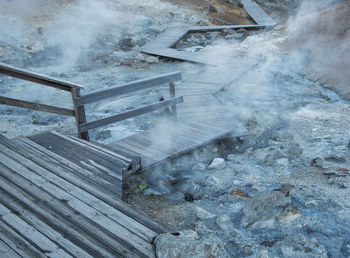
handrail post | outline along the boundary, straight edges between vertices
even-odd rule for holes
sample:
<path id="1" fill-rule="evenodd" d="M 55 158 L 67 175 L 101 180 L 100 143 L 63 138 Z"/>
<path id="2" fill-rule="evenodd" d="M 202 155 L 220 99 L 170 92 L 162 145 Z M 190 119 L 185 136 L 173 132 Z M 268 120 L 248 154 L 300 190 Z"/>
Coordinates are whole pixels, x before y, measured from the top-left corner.
<path id="1" fill-rule="evenodd" d="M 174 82 L 170 82 L 169 84 L 170 98 L 175 98 L 175 84 Z M 177 109 L 176 104 L 175 104 L 171 106 L 172 113 L 175 120 L 176 122 L 177 118 Z"/>
<path id="2" fill-rule="evenodd" d="M 77 106 L 76 99 L 76 98 L 80 96 L 80 89 L 75 88 L 71 88 L 71 92 L 74 109 L 76 121 L 77 129 L 79 138 L 89 141 L 89 133 L 87 132 L 81 132 L 80 125 L 84 123 L 86 123 L 86 118 L 85 109 L 84 105 L 80 106 Z"/>

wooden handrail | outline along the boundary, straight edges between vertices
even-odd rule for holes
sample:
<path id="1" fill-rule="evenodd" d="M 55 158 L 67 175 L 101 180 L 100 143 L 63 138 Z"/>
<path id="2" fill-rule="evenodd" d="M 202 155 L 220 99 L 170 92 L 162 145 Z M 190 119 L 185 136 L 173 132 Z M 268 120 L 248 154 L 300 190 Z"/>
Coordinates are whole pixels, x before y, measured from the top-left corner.
<path id="1" fill-rule="evenodd" d="M 121 95 L 145 89 L 155 87 L 159 85 L 172 82 L 181 80 L 181 72 L 174 72 L 166 74 L 145 79 L 135 81 L 124 84 L 120 86 L 94 92 L 85 95 L 77 98 L 76 102 L 78 106 L 80 106 L 101 100 L 117 96 L 117 95 Z"/>
<path id="2" fill-rule="evenodd" d="M 74 110 L 57 107 L 31 102 L 15 99 L 0 96 L 0 104 L 8 105 L 13 106 L 46 112 L 75 117 L 78 131 L 78 136 L 84 139 L 88 140 L 89 138 L 88 133 L 80 132 L 80 123 L 86 123 L 85 112 L 84 107 L 78 107 L 76 104 L 76 98 L 80 96 L 80 90 L 84 88 L 82 85 L 76 84 L 62 80 L 57 79 L 44 75 L 13 66 L 0 62 L 0 74 L 4 74 L 13 77 L 17 78 L 62 90 L 67 91 L 71 93 Z"/>
<path id="3" fill-rule="evenodd" d="M 77 84 L 72 83 L 62 80 L 57 79 L 44 75 L 30 71 L 29 71 L 25 69 L 19 68 L 0 62 L 0 73 L 3 74 L 21 79 L 33 82 L 47 86 L 67 91 L 71 91 L 72 88 L 78 89 L 82 89 L 85 87 L 84 86 Z"/>
<path id="4" fill-rule="evenodd" d="M 58 114 L 68 116 L 75 116 L 75 114 L 74 110 L 73 110 L 46 105 L 37 103 L 31 102 L 0 96 L 0 104 L 12 106 L 29 109 Z"/>
<path id="5" fill-rule="evenodd" d="M 106 125 L 114 123 L 147 113 L 152 112 L 161 108 L 163 108 L 176 105 L 183 102 L 183 98 L 182 96 L 180 97 L 174 98 L 156 103 L 143 107 L 118 114 L 108 117 L 93 121 L 81 124 L 80 123 L 80 128 L 81 132 L 86 132 L 93 129 Z"/>
<path id="6" fill-rule="evenodd" d="M 89 140 L 89 136 L 88 131 L 92 129 L 147 113 L 152 112 L 158 109 L 167 107 L 171 109 L 171 113 L 176 117 L 176 104 L 183 103 L 183 97 L 175 97 L 175 86 L 174 82 L 181 80 L 181 72 L 173 72 L 145 79 L 135 81 L 124 84 L 120 86 L 100 91 L 93 92 L 84 96 L 80 96 L 80 90 L 85 87 L 80 85 L 57 79 L 6 64 L 0 62 L 0 74 L 3 74 L 51 87 L 71 92 L 74 110 L 57 107 L 0 96 L 0 104 L 7 105 L 53 113 L 69 116 L 74 116 L 76 120 L 78 135 L 81 139 Z M 158 86 L 167 83 L 169 83 L 170 99 L 156 103 L 143 107 L 90 122 L 86 122 L 85 104 L 137 91 Z"/>

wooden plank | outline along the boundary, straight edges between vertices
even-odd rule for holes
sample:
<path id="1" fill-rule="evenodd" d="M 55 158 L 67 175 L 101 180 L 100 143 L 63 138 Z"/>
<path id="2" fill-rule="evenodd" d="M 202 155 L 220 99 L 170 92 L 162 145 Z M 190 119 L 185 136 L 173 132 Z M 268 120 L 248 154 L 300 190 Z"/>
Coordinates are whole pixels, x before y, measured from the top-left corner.
<path id="1" fill-rule="evenodd" d="M 84 86 L 66 81 L 57 79 L 44 75 L 13 66 L 0 62 L 0 73 L 3 74 L 25 80 L 56 88 L 67 91 L 70 91 L 72 87 L 73 88 L 83 89 L 85 87 Z"/>
<path id="2" fill-rule="evenodd" d="M 93 221 L 98 225 L 103 228 L 103 230 L 112 233 L 112 235 L 127 243 L 142 252 L 149 249 L 152 253 L 153 248 L 150 244 L 157 234 L 143 227 L 143 232 L 138 232 L 141 236 L 130 230 L 130 228 L 134 222 L 132 220 L 116 221 L 105 214 L 109 211 L 112 215 L 117 210 L 113 209 L 109 209 L 109 206 L 97 201 L 98 200 L 74 187 L 68 183 L 56 176 L 52 176 L 49 172 L 39 168 L 35 169 L 36 172 L 29 170 L 26 166 L 31 165 L 29 160 L 25 167 L 24 165 L 16 163 L 13 159 L 7 159 L 8 163 L 5 167 L 9 167 L 19 175 L 47 193 L 49 193 L 57 199 L 60 200 L 65 200 L 65 204 L 73 210 L 75 215 L 79 213 L 83 216 Z M 72 194 L 69 190 L 79 192 L 79 198 Z M 0 162 L 2 163 L 4 157 L 0 153 Z M 64 186 L 70 186 L 69 189 L 64 189 Z M 119 216 L 119 220 L 124 217 Z"/>
<path id="3" fill-rule="evenodd" d="M 0 214 L 1 220 L 9 226 L 10 226 L 29 242 L 34 246 L 41 252 L 52 257 L 73 257 L 65 251 L 44 235 L 23 220 L 0 203 Z"/>
<path id="4" fill-rule="evenodd" d="M 63 158 L 58 155 L 48 151 L 39 145 L 27 139 L 23 138 L 21 142 L 20 149 L 17 148 L 7 143 L 1 143 L 5 146 L 16 151 L 27 158 L 33 160 L 40 160 L 40 165 L 48 169 L 52 168 L 52 166 L 57 167 L 60 173 L 59 176 L 65 176 L 72 180 L 76 178 L 81 181 L 86 183 L 99 189 L 103 189 L 111 194 L 112 194 L 121 198 L 122 192 L 121 185 L 117 185 L 100 177 L 94 173 L 75 164 Z"/>
<path id="5" fill-rule="evenodd" d="M 73 223 L 77 225 L 82 229 L 79 233 L 83 231 L 93 236 L 95 240 L 99 239 L 103 244 L 116 254 L 124 255 L 143 256 L 154 256 L 152 245 L 147 243 L 136 236 L 131 234 L 129 230 L 124 230 L 115 223 L 108 219 L 102 214 L 74 198 L 70 198 L 68 194 L 56 187 L 51 184 L 44 181 L 39 181 L 40 178 L 28 173 L 28 170 L 19 177 L 15 175 L 18 171 L 11 168 L 11 170 L 6 170 L 1 172 L 1 176 L 2 176 L 11 181 L 0 180 L 1 187 L 5 188 L 4 183 L 6 183 L 13 188 L 21 187 L 22 190 L 40 200 L 45 204 L 44 208 L 69 219 Z M 18 196 L 18 188 L 16 191 L 16 196 Z"/>
<path id="6" fill-rule="evenodd" d="M 132 110 L 122 113 L 105 118 L 82 124 L 81 125 L 81 131 L 84 132 L 100 127 L 106 125 L 127 119 L 143 114 L 144 114 L 155 111 L 156 110 L 178 104 L 183 102 L 183 97 L 177 97 L 172 99 L 163 101 L 140 108 Z"/>
<path id="7" fill-rule="evenodd" d="M 74 142 L 65 139 L 55 134 L 49 133 L 45 133 L 26 137 L 29 139 L 39 144 L 49 150 L 58 154 L 63 157 L 68 159 L 78 165 L 82 162 L 93 164 L 98 164 L 100 169 L 101 167 L 105 170 L 112 176 L 117 178 L 121 181 L 121 176 L 123 172 L 129 168 L 130 163 L 126 161 L 107 154 L 98 150 L 87 145 L 79 145 Z"/>
<path id="8" fill-rule="evenodd" d="M 26 152 L 29 147 L 36 150 L 36 155 L 32 155 L 30 159 L 39 160 L 41 165 L 50 168 L 49 165 L 57 167 L 56 173 L 61 177 L 78 186 L 92 195 L 108 204 L 147 227 L 158 233 L 162 233 L 171 232 L 167 228 L 157 223 L 147 215 L 139 211 L 137 211 L 130 206 L 124 203 L 109 191 L 106 187 L 96 183 L 97 179 L 91 180 L 87 177 L 81 176 L 87 173 L 76 165 L 52 152 L 48 151 L 39 145 L 26 139 L 20 139 L 25 142 L 19 142 L 15 143 L 0 135 L 0 142 L 15 149 L 18 152 L 26 156 Z M 45 162 L 49 164 L 44 165 Z"/>
<path id="9" fill-rule="evenodd" d="M 70 161 L 70 164 L 73 163 L 81 169 L 74 171 L 74 174 L 78 175 L 85 178 L 91 182 L 94 182 L 93 186 L 97 184 L 101 187 L 104 187 L 117 196 L 122 197 L 122 188 L 121 175 L 117 174 L 111 175 L 107 169 L 107 171 L 99 167 L 98 165 L 91 162 L 83 161 L 78 164 Z M 62 166 L 60 163 L 68 160 L 64 158 L 58 161 L 53 161 L 56 166 Z M 30 157 L 34 156 L 35 157 L 32 153 L 37 151 L 30 149 L 26 152 L 33 152 L 28 155 L 24 150 L 24 154 Z M 40 162 L 41 165 L 50 168 L 50 163 L 46 162 Z M 43 157 L 47 156 L 40 153 L 41 156 Z M 24 139 L 20 141 L 27 141 Z M 30 140 L 26 142 L 31 142 Z M 65 163 L 62 164 L 65 165 Z"/>
<path id="10" fill-rule="evenodd" d="M 14 200 L 10 197 L 6 195 L 6 201 L 3 201 L 3 205 L 14 213 L 22 219 L 27 223 L 51 240 L 75 257 L 92 257 L 91 255 L 80 247 L 75 244 L 68 239 L 67 239 L 65 234 L 60 232 L 56 230 L 46 223 L 38 218 L 35 213 L 32 212 L 24 206 L 21 205 Z"/>
<path id="11" fill-rule="evenodd" d="M 0 96 L 0 104 L 5 105 L 13 106 L 23 108 L 41 111 L 44 112 L 53 113 L 68 116 L 75 116 L 75 114 L 74 110 L 56 107 L 48 105 L 31 102 L 16 99 Z"/>
<path id="12" fill-rule="evenodd" d="M 173 72 L 145 79 L 143 79 L 127 83 L 117 87 L 110 88 L 105 90 L 93 92 L 80 97 L 77 97 L 76 101 L 78 106 L 79 106 L 104 99 L 110 98 L 115 96 L 133 92 L 150 88 L 173 81 L 177 81 L 181 80 L 181 72 Z"/>
<path id="13" fill-rule="evenodd" d="M 7 148 L 6 155 L 11 156 L 11 159 L 8 159 L 8 163 L 13 164 L 15 160 L 19 165 L 12 165 L 17 167 L 20 165 L 25 167 L 18 173 L 32 181 L 32 178 L 36 178 L 35 184 L 42 182 L 43 177 L 46 181 L 42 184 L 53 184 L 67 193 L 62 197 L 59 196 L 60 189 L 55 188 L 57 198 L 62 199 L 71 199 L 71 196 L 83 202 L 98 211 L 103 211 L 104 215 L 112 219 L 114 222 L 119 224 L 150 243 L 158 234 L 132 219 L 124 215 L 124 214 L 90 194 L 66 180 L 56 175 L 56 168 L 52 167 L 53 171 L 49 171 L 31 161 L 26 160 L 18 154 L 17 154 Z M 0 158 L 0 163 L 4 158 L 3 154 Z M 41 184 L 39 187 L 44 188 Z M 42 178 L 38 178 L 39 175 Z"/>
<path id="14" fill-rule="evenodd" d="M 172 27 L 165 30 L 165 31 L 158 35 L 156 39 L 151 41 L 147 43 L 142 47 L 142 51 L 144 50 L 151 49 L 155 49 L 159 48 L 159 43 L 161 43 L 161 46 L 170 47 L 176 44 L 182 37 L 186 35 L 188 31 L 188 27 Z"/>
<path id="15" fill-rule="evenodd" d="M 57 153 L 60 152 L 62 157 L 65 157 L 78 164 L 82 161 L 92 161 L 97 163 L 112 171 L 118 172 L 122 172 L 127 169 L 131 165 L 128 161 L 120 159 L 114 156 L 108 154 L 90 146 L 81 144 L 80 145 L 73 141 L 67 140 L 59 136 L 59 134 L 54 134 L 50 132 L 41 134 L 28 137 L 30 139 L 38 143 L 49 150 Z M 71 156 L 73 154 L 74 158 Z M 67 152 L 67 154 L 64 153 Z"/>
<path id="16" fill-rule="evenodd" d="M 249 14 L 254 21 L 259 25 L 270 26 L 268 27 L 277 25 L 276 24 L 276 22 L 268 15 L 266 13 L 257 3 L 250 0 L 241 0 L 241 2 L 244 6 L 245 11 Z"/>
<path id="17" fill-rule="evenodd" d="M 75 145 L 76 144 L 80 146 L 88 146 L 108 156 L 111 156 L 118 159 L 123 160 L 128 163 L 132 165 L 130 167 L 127 171 L 127 173 L 132 173 L 138 171 L 140 168 L 141 161 L 140 157 L 135 154 L 126 153 L 121 150 L 115 149 L 112 150 L 108 149 L 108 146 L 102 144 L 95 142 L 97 143 L 88 142 L 75 137 L 70 136 L 68 137 L 58 133 L 54 131 L 49 132 L 68 141 L 72 141 Z"/>
<path id="18" fill-rule="evenodd" d="M 264 25 L 256 24 L 249 24 L 247 25 L 226 25 L 208 26 L 194 26 L 189 28 L 188 32 L 193 33 L 200 32 L 219 31 L 226 29 L 242 29 L 240 28 L 247 29 L 261 29 L 265 27 Z"/>
<path id="19" fill-rule="evenodd" d="M 84 141 L 80 139 L 75 137 L 67 136 L 60 134 L 54 131 L 50 131 L 50 134 L 54 134 L 55 136 L 59 137 L 63 140 L 69 141 L 76 145 L 83 147 L 89 147 L 105 154 L 124 161 L 128 163 L 132 163 L 133 159 L 137 159 L 137 157 L 136 156 L 126 155 L 124 152 L 123 154 L 115 152 L 116 151 L 111 151 L 102 147 L 103 146 L 105 145 L 100 144 L 98 145 L 91 142 Z"/>
<path id="20" fill-rule="evenodd" d="M 38 257 L 42 258 L 47 257 L 43 254 L 30 243 L 10 227 L 0 220 L 0 239 L 8 246 L 12 249 L 16 251 L 21 257 Z M 5 198 L 1 198 L 0 201 L 8 200 L 10 199 Z M 1 195 L 1 188 L 0 190 L 0 197 Z"/>
<path id="21" fill-rule="evenodd" d="M 126 172 L 123 176 L 124 180 L 131 176 L 142 172 L 142 171 L 144 164 L 154 163 L 155 161 L 152 159 L 148 157 L 143 156 L 142 158 L 140 155 L 140 154 L 133 151 L 118 144 L 118 142 L 111 142 L 105 147 L 113 150 L 120 150 L 124 152 L 129 153 L 133 155 L 137 155 L 141 158 L 140 163 L 141 161 L 140 170 L 132 172 L 133 173 Z"/>
<path id="22" fill-rule="evenodd" d="M 61 211 L 56 209 L 56 210 L 49 207 L 50 203 L 45 203 L 42 199 L 35 196 L 21 188 L 17 185 L 10 181 L 1 174 L 0 177 L 0 196 L 3 197 L 7 196 L 8 200 L 20 203 L 33 212 L 42 220 L 49 224 L 50 226 L 63 233 L 73 242 L 82 247 L 95 257 L 105 257 L 115 255 L 115 251 L 107 246 L 103 242 L 101 243 L 100 239 L 89 232 L 88 233 L 79 226 L 79 223 L 74 223 L 70 216 L 71 215 L 62 215 Z M 1 172 L 7 172 L 13 175 L 13 172 L 0 164 Z M 33 190 L 32 189 L 31 185 L 27 189 Z M 9 193 L 15 193 L 15 195 L 9 195 Z M 99 231 L 94 228 L 97 234 Z M 22 179 L 23 183 L 27 182 Z"/>
<path id="23" fill-rule="evenodd" d="M 2 241 L 0 239 L 0 257 L 5 258 L 18 258 L 16 257 L 20 258 L 21 256 L 12 249 L 6 244 Z"/>

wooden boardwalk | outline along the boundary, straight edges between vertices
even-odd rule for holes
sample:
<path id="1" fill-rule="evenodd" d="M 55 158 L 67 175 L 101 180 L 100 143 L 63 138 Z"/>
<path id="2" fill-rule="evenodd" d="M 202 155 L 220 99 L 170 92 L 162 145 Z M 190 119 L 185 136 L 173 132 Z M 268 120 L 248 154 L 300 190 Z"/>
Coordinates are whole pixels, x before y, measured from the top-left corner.
<path id="1" fill-rule="evenodd" d="M 22 139 L 18 141 L 12 141 L 0 135 L 0 257 L 131 257 L 155 257 L 153 241 L 158 234 L 169 231 L 153 221 L 145 215 L 135 210 L 120 200 L 118 195 L 119 187 L 112 179 L 115 175 L 110 175 L 107 164 L 98 165 L 90 163 L 91 169 L 84 165 L 80 166 L 76 161 L 80 158 L 86 162 L 87 148 L 85 152 L 80 153 L 72 146 L 72 150 L 77 152 L 71 161 L 61 156 L 68 156 L 73 154 L 59 155 L 28 139 Z M 99 155 L 105 154 L 111 162 L 116 162 L 117 152 L 114 156 L 111 151 L 105 151 L 101 148 L 96 148 L 101 151 Z M 59 134 L 52 134 L 49 138 L 46 134 L 46 139 L 53 139 Z M 120 164 L 118 169 L 126 166 Z M 81 147 L 81 143 L 74 146 Z M 125 159 L 119 161 L 123 163 Z"/>
<path id="2" fill-rule="evenodd" d="M 177 122 L 167 120 L 161 121 L 153 128 L 148 130 L 108 144 L 113 149 L 122 151 L 129 154 L 141 157 L 141 169 L 151 168 L 211 142 L 222 138 L 243 136 L 250 133 L 235 119 L 235 110 L 228 106 L 222 104 L 215 98 L 214 94 L 233 81 L 239 76 L 249 69 L 255 64 L 254 60 L 250 60 L 245 62 L 240 62 L 240 65 L 232 64 L 226 67 L 226 73 L 219 68 L 213 68 L 205 73 L 196 75 L 180 83 L 177 87 L 176 95 L 182 95 L 185 101 L 181 104 L 177 105 Z M 164 97 L 168 97 L 169 93 L 167 86 L 159 88 Z"/>
<path id="3" fill-rule="evenodd" d="M 260 29 L 268 27 L 272 27 L 276 25 L 272 18 L 256 3 L 250 0 L 242 0 L 241 2 L 244 6 L 245 10 L 255 22 L 257 24 L 247 25 L 232 25 L 210 26 L 193 26 L 171 27 L 167 29 L 156 38 L 145 44 L 142 48 L 142 52 L 153 55 L 200 63 L 215 65 L 223 65 L 228 58 L 224 58 L 223 60 L 211 59 L 210 54 L 201 52 L 196 52 L 182 51 L 172 48 L 178 42 L 188 33 L 214 31 L 220 31 L 224 29 L 237 29 L 241 28 L 248 29 Z M 240 51 L 233 51 L 229 54 L 233 56 L 245 54 Z"/>

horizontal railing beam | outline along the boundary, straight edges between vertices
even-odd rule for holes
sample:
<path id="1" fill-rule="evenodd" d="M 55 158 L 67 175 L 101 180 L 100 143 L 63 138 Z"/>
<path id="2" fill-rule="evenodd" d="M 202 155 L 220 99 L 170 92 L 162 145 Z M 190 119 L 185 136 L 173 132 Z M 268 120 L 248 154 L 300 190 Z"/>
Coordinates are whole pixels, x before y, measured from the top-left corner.
<path id="1" fill-rule="evenodd" d="M 120 86 L 111 88 L 105 90 L 93 92 L 77 98 L 76 101 L 77 105 L 80 106 L 94 102 L 104 99 L 110 98 L 119 95 L 125 94 L 158 86 L 166 83 L 173 82 L 181 80 L 181 72 L 173 72 L 166 74 L 162 75 L 145 79 L 139 80 L 124 84 Z"/>
<path id="2" fill-rule="evenodd" d="M 252 24 L 250 25 L 223 25 L 205 26 L 194 26 L 189 28 L 188 33 L 202 32 L 213 31 L 220 31 L 226 29 L 241 29 L 239 28 L 246 29 L 261 29 L 266 27 L 263 25 Z"/>
<path id="3" fill-rule="evenodd" d="M 48 105 L 41 104 L 14 99 L 1 96 L 0 97 L 0 104 L 6 105 L 35 110 L 63 115 L 68 116 L 75 116 L 75 114 L 74 110 L 56 107 Z"/>
<path id="4" fill-rule="evenodd" d="M 122 113 L 108 117 L 97 120 L 90 122 L 80 124 L 80 128 L 81 132 L 86 132 L 93 129 L 106 125 L 114 123 L 140 115 L 155 111 L 156 110 L 167 107 L 175 105 L 183 102 L 183 97 L 181 96 L 182 97 L 173 98 L 168 100 L 153 104 L 140 108 L 132 110 Z"/>
<path id="5" fill-rule="evenodd" d="M 19 68 L 3 63 L 0 62 L 0 74 L 4 74 L 13 77 L 29 81 L 47 86 L 67 91 L 71 91 L 72 88 L 82 89 L 84 88 L 82 85 L 76 84 L 62 80 L 60 80 L 44 75 L 30 71 L 29 71 L 25 69 Z"/>

